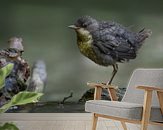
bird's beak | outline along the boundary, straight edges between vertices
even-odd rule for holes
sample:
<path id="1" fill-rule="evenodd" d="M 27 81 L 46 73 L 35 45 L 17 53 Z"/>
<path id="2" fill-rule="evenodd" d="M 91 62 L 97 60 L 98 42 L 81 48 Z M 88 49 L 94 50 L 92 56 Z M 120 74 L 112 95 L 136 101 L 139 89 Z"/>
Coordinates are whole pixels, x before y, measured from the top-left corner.
<path id="1" fill-rule="evenodd" d="M 78 29 L 80 28 L 74 25 L 71 25 L 67 27 L 69 27 L 69 28 L 77 30 Z"/>

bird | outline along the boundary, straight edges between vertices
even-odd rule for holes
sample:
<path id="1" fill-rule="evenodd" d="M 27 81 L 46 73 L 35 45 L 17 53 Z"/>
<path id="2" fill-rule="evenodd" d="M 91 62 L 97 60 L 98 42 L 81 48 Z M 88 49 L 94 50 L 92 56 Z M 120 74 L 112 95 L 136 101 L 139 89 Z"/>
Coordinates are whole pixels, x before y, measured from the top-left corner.
<path id="1" fill-rule="evenodd" d="M 146 29 L 144 28 L 137 32 L 132 31 L 128 28 L 116 22 L 112 21 L 96 20 L 97 19 L 90 17 L 92 16 L 83 16 L 79 18 L 78 18 L 76 22 L 73 25 L 67 26 L 72 29 L 76 31 L 77 37 L 77 44 L 80 51 L 83 55 L 87 57 L 94 62 L 99 65 L 107 67 L 107 66 L 111 66 L 113 67 L 113 71 L 111 77 L 107 82 L 106 85 L 111 85 L 114 77 L 116 74 L 118 70 L 118 63 L 122 63 L 127 62 L 132 59 L 134 59 L 137 57 L 137 53 L 143 44 L 146 38 L 148 38 L 152 33 L 151 29 Z"/>

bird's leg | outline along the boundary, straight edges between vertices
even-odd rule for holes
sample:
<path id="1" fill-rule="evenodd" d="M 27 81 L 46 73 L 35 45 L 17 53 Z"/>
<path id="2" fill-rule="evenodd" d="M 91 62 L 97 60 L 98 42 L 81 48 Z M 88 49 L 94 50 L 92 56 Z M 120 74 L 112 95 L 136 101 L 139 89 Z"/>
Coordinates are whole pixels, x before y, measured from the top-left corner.
<path id="1" fill-rule="evenodd" d="M 114 64 L 113 66 L 113 70 L 111 79 L 107 82 L 107 85 L 111 85 L 112 81 L 118 70 L 118 64 Z"/>

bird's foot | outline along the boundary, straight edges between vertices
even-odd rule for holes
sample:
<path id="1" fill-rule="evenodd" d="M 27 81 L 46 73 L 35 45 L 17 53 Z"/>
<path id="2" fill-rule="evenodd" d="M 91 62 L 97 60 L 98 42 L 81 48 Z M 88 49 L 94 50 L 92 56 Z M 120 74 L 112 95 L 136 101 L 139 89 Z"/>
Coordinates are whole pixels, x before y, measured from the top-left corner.
<path id="1" fill-rule="evenodd" d="M 105 84 L 108 85 L 112 85 L 111 82 L 112 81 L 109 81 Z"/>
<path id="2" fill-rule="evenodd" d="M 100 84 L 107 85 L 113 85 L 109 82 L 111 81 L 109 81 L 105 83 L 103 82 Z"/>
<path id="3" fill-rule="evenodd" d="M 118 89 L 118 86 L 117 86 L 113 84 L 112 85 L 109 81 L 106 83 L 101 83 L 107 87 L 105 88 L 111 88 Z"/>

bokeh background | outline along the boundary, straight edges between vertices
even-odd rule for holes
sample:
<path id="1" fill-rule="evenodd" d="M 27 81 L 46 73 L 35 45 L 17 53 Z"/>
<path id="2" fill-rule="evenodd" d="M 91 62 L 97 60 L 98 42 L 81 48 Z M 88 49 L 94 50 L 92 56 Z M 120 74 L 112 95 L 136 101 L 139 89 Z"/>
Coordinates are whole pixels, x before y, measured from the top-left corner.
<path id="1" fill-rule="evenodd" d="M 126 87 L 130 76 L 133 70 L 138 67 L 145 68 L 149 67 L 152 68 L 158 67 L 159 68 L 163 67 L 163 0 L 122 0 L 124 1 L 116 0 L 69 0 L 22 0 L 12 0 L 14 1 L 1 0 L 0 5 L 0 48 L 6 48 L 8 39 L 13 36 L 22 37 L 24 41 L 25 51 L 24 58 L 29 61 L 29 62 L 32 67 L 33 62 L 39 59 L 46 61 L 48 76 L 48 81 L 45 90 L 45 94 L 42 100 L 45 101 L 60 101 L 72 91 L 75 92 L 71 101 L 78 101 L 83 94 L 89 88 L 85 85 L 87 81 L 100 82 L 104 82 L 108 80 L 112 71 L 112 67 L 105 68 L 97 65 L 88 59 L 81 55 L 76 44 L 76 33 L 66 27 L 74 23 L 77 18 L 83 15 L 89 15 L 98 19 L 117 21 L 134 31 L 138 31 L 145 27 L 151 29 L 153 33 L 140 50 L 136 59 L 124 64 L 119 64 L 119 70 L 113 82 L 120 87 Z"/>

